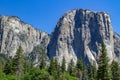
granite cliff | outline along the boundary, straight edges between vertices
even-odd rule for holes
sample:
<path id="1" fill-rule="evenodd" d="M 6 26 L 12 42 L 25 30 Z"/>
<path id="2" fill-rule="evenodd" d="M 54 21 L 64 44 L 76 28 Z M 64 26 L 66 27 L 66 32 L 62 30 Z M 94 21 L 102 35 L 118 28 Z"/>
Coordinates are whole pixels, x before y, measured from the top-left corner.
<path id="1" fill-rule="evenodd" d="M 116 34 L 112 28 L 112 26 L 109 13 L 103 12 L 94 12 L 89 10 L 77 9 L 75 10 L 73 10 L 66 13 L 60 18 L 53 32 L 50 37 L 47 33 L 46 33 L 40 30 L 38 30 L 34 29 L 31 25 L 27 24 L 26 24 L 19 19 L 19 18 L 11 16 L 0 16 L 0 52 L 6 54 L 10 56 L 14 56 L 17 48 L 20 44 L 23 48 L 25 53 L 29 55 L 29 53 L 31 53 L 36 46 L 40 46 L 40 47 L 45 49 L 48 56 L 50 58 L 54 57 L 60 62 L 62 61 L 63 55 L 65 58 L 67 63 L 69 63 L 72 58 L 75 63 L 76 63 L 77 59 L 81 57 L 82 57 L 84 61 L 86 64 L 90 62 L 91 64 L 96 63 L 96 65 L 100 54 L 101 44 L 103 42 L 105 43 L 108 54 L 108 56 L 110 60 L 110 62 L 113 60 L 117 60 L 119 63 L 120 57 L 120 37 L 117 33 Z M 35 58 L 40 58 L 37 54 L 38 57 Z"/>
<path id="2" fill-rule="evenodd" d="M 110 62 L 114 59 L 114 40 L 113 36 L 114 34 L 111 23 L 109 14 L 104 12 L 94 12 L 89 10 L 77 9 L 78 10 L 73 10 L 69 12 L 62 16 L 58 22 L 54 31 L 51 38 L 50 43 L 48 47 L 48 51 L 49 57 L 53 57 L 54 56 L 61 62 L 63 56 L 65 56 L 67 62 L 69 63 L 70 60 L 73 59 L 75 63 L 76 62 L 78 58 L 82 57 L 86 64 L 87 63 L 89 62 L 94 63 L 94 62 L 96 63 L 98 59 L 100 54 L 101 44 L 103 42 L 105 43 L 108 53 L 108 57 L 109 57 L 111 61 Z"/>
<path id="3" fill-rule="evenodd" d="M 26 24 L 23 22 L 18 18 L 14 16 L 0 16 L 0 53 L 3 53 L 8 55 L 9 56 L 14 56 L 18 47 L 21 45 L 24 50 L 24 53 L 28 53 L 32 52 L 32 51 L 34 47 L 39 45 L 43 47 L 44 48 L 46 48 L 49 42 L 49 38 L 50 39 L 48 35 L 49 34 L 47 34 L 44 32 L 43 31 L 34 29 L 31 25 L 27 24 Z"/>

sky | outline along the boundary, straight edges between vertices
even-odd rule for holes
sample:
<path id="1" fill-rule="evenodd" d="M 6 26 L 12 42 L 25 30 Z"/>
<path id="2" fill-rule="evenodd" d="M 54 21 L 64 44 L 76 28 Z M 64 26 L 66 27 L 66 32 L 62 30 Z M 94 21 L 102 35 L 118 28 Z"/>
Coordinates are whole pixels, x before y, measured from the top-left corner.
<path id="1" fill-rule="evenodd" d="M 39 29 L 46 32 L 50 34 L 54 29 L 60 17 L 65 13 L 73 9 L 79 9 L 77 8 L 87 9 L 95 11 L 101 11 L 108 12 L 110 14 L 111 18 L 112 25 L 115 32 L 116 31 L 119 35 L 120 33 L 120 15 L 120 0 L 0 0 L 0 15 L 16 16 L 20 18 L 20 19 L 26 23 L 30 24 L 35 28 Z"/>

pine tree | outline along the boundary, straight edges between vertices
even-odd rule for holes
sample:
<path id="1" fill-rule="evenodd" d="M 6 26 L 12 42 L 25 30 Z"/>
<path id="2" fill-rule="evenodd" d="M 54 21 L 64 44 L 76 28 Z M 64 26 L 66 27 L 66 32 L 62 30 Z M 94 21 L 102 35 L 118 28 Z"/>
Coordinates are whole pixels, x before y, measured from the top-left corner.
<path id="1" fill-rule="evenodd" d="M 12 66 L 12 61 L 10 60 L 8 60 L 5 65 L 4 68 L 3 72 L 6 74 L 12 74 L 13 73 Z"/>
<path id="2" fill-rule="evenodd" d="M 63 58 L 61 68 L 62 72 L 65 72 L 66 70 L 66 62 L 64 56 Z"/>
<path id="3" fill-rule="evenodd" d="M 24 73 L 29 73 L 30 71 L 33 67 L 33 63 L 32 62 L 28 57 L 24 57 Z"/>
<path id="4" fill-rule="evenodd" d="M 50 61 L 50 65 L 48 69 L 48 72 L 51 74 L 49 75 L 54 75 L 55 67 L 54 59 L 52 58 Z"/>
<path id="5" fill-rule="evenodd" d="M 97 78 L 99 80 L 110 80 L 111 79 L 110 72 L 111 72 L 110 69 L 108 62 L 107 51 L 106 52 L 106 47 L 104 43 L 102 43 L 102 44 L 101 48 L 102 46 L 101 53 L 101 54 L 98 61 L 98 65 Z"/>
<path id="6" fill-rule="evenodd" d="M 118 62 L 113 61 L 111 65 L 112 76 L 112 80 L 120 80 L 120 68 Z"/>
<path id="7" fill-rule="evenodd" d="M 94 80 L 93 76 L 93 72 L 92 69 L 93 71 L 92 67 L 93 68 L 91 64 L 88 66 L 88 74 L 89 80 Z"/>
<path id="8" fill-rule="evenodd" d="M 57 60 L 56 58 L 54 62 L 55 66 L 55 69 L 56 71 L 59 70 L 59 65 Z"/>
<path id="9" fill-rule="evenodd" d="M 78 76 L 77 77 L 81 80 L 82 80 L 83 72 L 83 62 L 81 56 L 80 59 L 77 60 L 76 69 L 77 67 L 78 72 Z"/>
<path id="10" fill-rule="evenodd" d="M 0 53 L 0 69 L 3 70 L 5 65 L 6 65 L 6 61 L 7 63 L 9 59 L 7 55 L 2 53 Z"/>
<path id="11" fill-rule="evenodd" d="M 77 69 L 80 69 L 80 71 L 83 71 L 83 61 L 81 56 L 79 60 L 77 60 Z"/>
<path id="12" fill-rule="evenodd" d="M 46 65 L 45 61 L 46 57 L 46 55 L 45 50 L 38 48 L 37 47 L 37 51 L 40 55 L 41 53 L 41 58 L 39 68 L 41 69 L 45 69 Z"/>
<path id="13" fill-rule="evenodd" d="M 59 67 L 57 59 L 52 58 L 50 61 L 50 65 L 48 69 L 48 71 L 50 74 L 51 75 L 52 75 L 55 80 L 57 80 L 60 76 L 60 65 Z"/>
<path id="14" fill-rule="evenodd" d="M 17 77 L 18 75 L 19 80 L 20 78 L 24 72 L 23 73 L 24 69 L 24 63 L 23 50 L 21 46 L 19 46 L 19 48 L 17 50 L 16 54 L 13 59 L 12 61 L 12 65 L 13 75 L 14 73 Z"/>
<path id="15" fill-rule="evenodd" d="M 96 80 L 97 70 L 96 71 L 96 66 L 94 65 L 89 64 L 88 70 L 88 74 L 89 80 Z"/>
<path id="16" fill-rule="evenodd" d="M 60 71 L 60 65 L 58 63 L 57 59 L 54 59 L 54 67 L 55 65 L 54 76 L 55 80 L 57 80 L 60 76 L 61 72 Z"/>
<path id="17" fill-rule="evenodd" d="M 73 73 L 75 68 L 74 63 L 72 58 L 68 66 L 68 71 L 71 76 L 72 74 Z"/>
<path id="18" fill-rule="evenodd" d="M 45 63 L 45 59 L 43 57 L 41 61 L 39 68 L 40 66 L 40 69 L 45 69 L 45 65 L 46 67 Z"/>
<path id="19" fill-rule="evenodd" d="M 87 70 L 86 66 L 83 62 L 82 57 L 79 57 L 81 58 L 77 60 L 76 69 L 77 67 L 78 72 L 78 76 L 77 77 L 81 80 L 87 80 Z"/>
<path id="20" fill-rule="evenodd" d="M 83 63 L 83 67 L 82 76 L 82 80 L 88 80 L 87 71 L 86 65 L 84 64 Z"/>

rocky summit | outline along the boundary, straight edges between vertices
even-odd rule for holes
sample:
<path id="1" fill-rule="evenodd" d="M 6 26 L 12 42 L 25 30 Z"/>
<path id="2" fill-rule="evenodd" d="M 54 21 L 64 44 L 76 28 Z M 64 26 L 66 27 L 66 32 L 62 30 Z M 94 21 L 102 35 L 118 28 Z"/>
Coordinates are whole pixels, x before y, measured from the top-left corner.
<path id="1" fill-rule="evenodd" d="M 64 14 L 59 20 L 53 32 L 50 36 L 46 33 L 40 30 L 38 30 L 34 29 L 31 25 L 25 23 L 18 18 L 13 16 L 0 16 L 0 52 L 6 54 L 10 56 L 14 56 L 19 45 L 21 45 L 24 50 L 24 53 L 28 55 L 33 51 L 34 47 L 39 46 L 42 48 L 46 49 L 46 52 L 48 56 L 48 58 L 52 58 L 53 56 L 55 58 L 61 63 L 63 57 L 65 57 L 67 63 L 69 63 L 72 58 L 75 63 L 76 63 L 77 59 L 81 57 L 82 57 L 85 63 L 87 64 L 89 63 L 94 64 L 94 62 L 97 66 L 97 62 L 99 58 L 100 54 L 101 47 L 101 43 L 104 42 L 105 43 L 109 59 L 111 59 L 108 61 L 112 62 L 113 60 L 120 61 L 120 38 L 119 34 L 118 34 L 113 31 L 109 13 L 103 12 L 94 12 L 89 10 L 79 9 L 75 9 L 77 10 L 72 10 Z"/>

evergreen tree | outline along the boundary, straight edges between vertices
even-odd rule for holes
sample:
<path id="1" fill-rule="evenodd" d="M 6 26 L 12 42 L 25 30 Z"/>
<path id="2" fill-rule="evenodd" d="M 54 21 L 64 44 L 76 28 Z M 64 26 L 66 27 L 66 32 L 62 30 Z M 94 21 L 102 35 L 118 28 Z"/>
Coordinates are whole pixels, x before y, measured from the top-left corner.
<path id="1" fill-rule="evenodd" d="M 6 65 L 6 63 L 8 60 L 9 59 L 7 55 L 2 53 L 0 53 L 0 69 L 3 70 L 5 65 Z"/>
<path id="2" fill-rule="evenodd" d="M 5 65 L 4 68 L 3 72 L 6 74 L 12 74 L 13 73 L 12 66 L 12 61 L 10 60 L 8 60 Z"/>
<path id="3" fill-rule="evenodd" d="M 82 80 L 88 80 L 87 71 L 86 65 L 84 64 L 83 63 L 83 67 L 82 76 Z"/>
<path id="4" fill-rule="evenodd" d="M 51 74 L 49 75 L 54 75 L 55 67 L 54 59 L 52 58 L 50 61 L 50 65 L 48 69 L 48 72 Z"/>
<path id="5" fill-rule="evenodd" d="M 19 46 L 19 48 L 17 50 L 16 54 L 13 59 L 12 61 L 12 65 L 13 75 L 14 73 L 17 77 L 18 75 L 19 80 L 20 78 L 24 72 L 23 73 L 24 69 L 24 63 L 23 50 L 21 46 Z"/>
<path id="6" fill-rule="evenodd" d="M 57 59 L 54 59 L 55 68 L 56 72 L 59 68 L 58 62 Z"/>
<path id="7" fill-rule="evenodd" d="M 45 69 L 46 65 L 46 62 L 45 61 L 47 57 L 45 56 L 47 56 L 44 49 L 42 49 L 38 47 L 37 46 L 37 51 L 41 56 L 39 68 L 41 69 Z"/>
<path id="8" fill-rule="evenodd" d="M 90 64 L 88 68 L 88 74 L 89 80 L 96 80 L 97 70 L 96 71 L 96 67 L 97 66 L 93 65 Z"/>
<path id="9" fill-rule="evenodd" d="M 29 73 L 32 68 L 33 68 L 33 64 L 31 60 L 27 57 L 25 57 L 24 60 L 24 73 Z"/>
<path id="10" fill-rule="evenodd" d="M 39 68 L 34 68 L 32 69 L 31 69 L 30 73 L 24 77 L 24 80 L 52 80 L 54 79 L 50 79 L 50 76 L 48 72 L 44 69 L 40 70 Z"/>
<path id="11" fill-rule="evenodd" d="M 77 60 L 77 62 L 76 67 L 78 71 L 78 76 L 77 77 L 81 80 L 87 80 L 87 71 L 86 66 L 83 62 L 82 58 L 81 56 L 79 60 Z"/>
<path id="12" fill-rule="evenodd" d="M 40 64 L 40 69 L 45 69 L 46 65 L 45 64 L 45 59 L 43 57 Z"/>
<path id="13" fill-rule="evenodd" d="M 60 76 L 60 65 L 59 67 L 57 59 L 52 58 L 50 62 L 50 67 L 49 65 L 48 71 L 50 74 L 51 75 L 52 75 L 55 80 L 57 80 Z"/>
<path id="14" fill-rule="evenodd" d="M 113 61 L 111 65 L 112 76 L 112 80 L 120 80 L 120 68 L 118 62 Z"/>
<path id="15" fill-rule="evenodd" d="M 74 71 L 75 68 L 74 63 L 72 58 L 68 66 L 68 71 L 70 75 L 72 75 Z"/>
<path id="16" fill-rule="evenodd" d="M 101 54 L 98 61 L 98 65 L 97 78 L 99 80 L 110 80 L 111 79 L 110 72 L 111 72 L 109 67 L 107 54 L 106 47 L 104 43 L 102 43 L 101 49 L 102 47 L 101 52 Z"/>
<path id="17" fill-rule="evenodd" d="M 64 56 L 63 58 L 61 68 L 62 72 L 65 72 L 66 70 L 66 62 Z"/>
<path id="18" fill-rule="evenodd" d="M 56 58 L 54 62 L 55 66 L 54 64 L 55 68 L 54 75 L 55 80 L 57 80 L 60 76 L 61 72 L 60 71 L 60 64 L 59 66 L 58 62 Z"/>
<path id="19" fill-rule="evenodd" d="M 80 69 L 80 71 L 83 71 L 83 61 L 81 56 L 79 60 L 77 60 L 77 64 L 75 65 L 77 65 L 77 69 Z"/>

